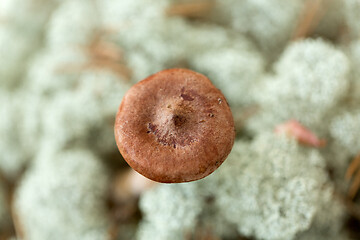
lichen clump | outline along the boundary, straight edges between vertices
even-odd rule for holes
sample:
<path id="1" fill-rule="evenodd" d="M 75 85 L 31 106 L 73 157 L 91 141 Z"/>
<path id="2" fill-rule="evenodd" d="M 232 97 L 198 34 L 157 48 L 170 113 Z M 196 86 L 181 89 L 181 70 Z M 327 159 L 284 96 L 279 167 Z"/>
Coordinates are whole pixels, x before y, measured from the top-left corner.
<path id="1" fill-rule="evenodd" d="M 354 190 L 349 198 L 349 186 L 357 186 L 359 168 L 350 169 L 349 182 L 344 177 L 352 161 L 360 153 L 360 24 L 360 0 L 292 1 L 270 0 L 71 0 L 0 0 L 0 239 L 23 239 L 36 240 L 59 239 L 92 239 L 96 240 L 133 239 L 235 239 L 243 238 L 272 240 L 334 239 L 358 239 L 359 230 L 350 227 L 359 223 L 358 205 L 359 199 Z M 133 85 L 155 73 L 172 68 L 196 71 L 206 76 L 225 96 L 233 114 L 236 132 L 234 148 L 221 167 L 209 176 L 196 182 L 176 184 L 142 184 L 131 178 L 119 185 L 115 180 L 124 178 L 129 169 L 117 149 L 114 137 L 114 120 L 123 96 Z M 276 134 L 273 129 L 289 121 L 296 121 L 320 139 L 326 140 L 326 144 L 307 146 L 298 141 L 290 133 Z M 157 152 L 149 148 L 145 155 L 150 156 Z M 156 130 L 153 125 L 145 125 L 149 132 Z M 205 129 L 203 134 L 213 135 L 213 130 Z M 173 139 L 164 133 L 166 143 Z"/>

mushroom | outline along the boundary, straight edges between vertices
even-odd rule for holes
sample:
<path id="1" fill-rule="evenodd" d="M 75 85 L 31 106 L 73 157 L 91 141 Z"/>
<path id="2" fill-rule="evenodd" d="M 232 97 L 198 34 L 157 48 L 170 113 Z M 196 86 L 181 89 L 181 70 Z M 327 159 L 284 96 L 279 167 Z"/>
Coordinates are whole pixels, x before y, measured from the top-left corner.
<path id="1" fill-rule="evenodd" d="M 205 177 L 217 169 L 223 162 L 231 151 L 234 142 L 235 134 L 233 116 L 224 95 L 214 86 L 208 78 L 203 75 L 190 70 L 182 69 L 169 69 L 157 73 L 134 85 L 125 95 L 121 103 L 116 117 L 115 128 L 115 136 L 118 148 L 126 161 L 132 168 L 144 176 L 154 181 L 166 183 L 176 183 L 194 181 Z"/>

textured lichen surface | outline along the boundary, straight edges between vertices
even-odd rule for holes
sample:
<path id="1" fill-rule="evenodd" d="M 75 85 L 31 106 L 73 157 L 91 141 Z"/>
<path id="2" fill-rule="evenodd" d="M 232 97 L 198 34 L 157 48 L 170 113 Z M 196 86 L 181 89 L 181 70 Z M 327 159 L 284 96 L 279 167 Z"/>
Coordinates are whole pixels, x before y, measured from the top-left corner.
<path id="1" fill-rule="evenodd" d="M 72 0 L 0 0 L 0 239 L 27 239 L 31 240 L 76 239 L 112 240 L 117 239 L 263 239 L 267 240 L 292 239 L 359 239 L 359 196 L 351 199 L 346 195 L 352 182 L 356 182 L 358 167 L 350 162 L 360 153 L 360 0 L 295 0 L 291 1 L 273 0 Z M 159 71 L 170 68 L 187 68 L 205 75 L 225 96 L 234 116 L 236 140 L 232 151 L 221 167 L 209 176 L 196 182 L 177 184 L 156 184 L 126 173 L 129 169 L 117 149 L 113 130 L 116 113 L 126 91 L 138 82 Z M 289 135 L 274 134 L 274 127 L 294 119 L 321 139 L 326 139 L 326 146 L 319 148 L 300 144 Z M 147 121 L 144 133 L 173 148 L 188 144 L 195 139 L 177 132 L 171 136 L 158 131 L 161 120 Z M 170 123 L 183 127 L 182 112 L 169 112 Z M 185 88 L 178 96 L 184 100 L 194 98 Z M 208 135 L 223 131 L 201 129 Z M 157 153 L 149 146 L 148 155 Z M 195 134 L 190 126 L 188 136 Z"/>

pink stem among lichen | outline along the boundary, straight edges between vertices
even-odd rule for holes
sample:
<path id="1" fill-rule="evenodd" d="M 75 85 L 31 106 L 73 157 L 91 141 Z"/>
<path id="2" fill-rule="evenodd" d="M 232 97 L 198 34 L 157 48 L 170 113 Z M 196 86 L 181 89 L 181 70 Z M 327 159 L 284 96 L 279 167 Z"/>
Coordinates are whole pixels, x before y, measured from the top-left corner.
<path id="1" fill-rule="evenodd" d="M 290 137 L 292 137 L 296 139 L 299 143 L 315 147 L 323 147 L 326 145 L 326 141 L 322 139 L 320 139 L 313 133 L 308 129 L 295 120 L 289 120 L 283 124 L 279 125 L 275 128 L 275 132 L 278 134 L 284 134 Z"/>

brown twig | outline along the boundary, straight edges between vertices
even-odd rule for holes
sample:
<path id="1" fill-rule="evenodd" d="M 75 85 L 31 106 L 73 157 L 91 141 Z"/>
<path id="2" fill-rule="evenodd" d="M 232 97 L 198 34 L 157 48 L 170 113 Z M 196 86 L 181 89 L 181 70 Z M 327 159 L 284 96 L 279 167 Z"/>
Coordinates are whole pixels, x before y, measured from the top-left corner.
<path id="1" fill-rule="evenodd" d="M 185 240 L 220 240 L 221 238 L 215 235 L 210 228 L 198 228 L 194 231 L 196 232 L 189 232 L 185 234 Z"/>
<path id="2" fill-rule="evenodd" d="M 85 69 L 94 68 L 102 69 L 103 68 L 108 69 L 118 75 L 123 77 L 129 81 L 131 77 L 131 71 L 126 65 L 123 57 L 123 53 L 117 45 L 107 41 L 101 39 L 101 34 L 99 33 L 92 43 L 87 46 L 81 48 L 88 54 L 90 59 L 87 63 L 78 65 L 65 65 L 58 69 L 57 70 L 62 73 L 64 72 L 69 73 L 81 71 Z"/>
<path id="3" fill-rule="evenodd" d="M 103 40 L 101 37 L 103 33 L 99 33 L 91 44 L 85 49 L 89 54 L 91 59 L 89 64 L 85 65 L 85 67 L 100 67 L 107 68 L 113 71 L 118 74 L 130 79 L 131 72 L 125 65 L 123 58 L 123 53 L 120 48 L 116 45 L 108 41 Z"/>
<path id="4" fill-rule="evenodd" d="M 13 222 L 16 235 L 18 239 L 26 239 L 24 229 L 19 218 L 18 214 L 17 214 L 14 206 L 12 203 L 11 210 L 11 214 Z"/>
<path id="5" fill-rule="evenodd" d="M 3 185 L 5 189 L 6 199 L 6 205 L 7 211 L 11 216 L 12 225 L 11 226 L 10 225 L 8 230 L 10 230 L 5 234 L 11 235 L 16 234 L 17 237 L 21 237 L 22 240 L 23 235 L 18 227 L 18 219 L 16 218 L 15 217 L 13 205 L 14 195 L 15 190 L 16 186 L 15 186 L 14 182 L 8 180 L 3 173 L 3 172 L 0 171 L 0 181 L 2 185 Z M 21 173 L 20 177 L 23 174 Z M 0 236 L 3 237 L 3 235 Z M 8 238 L 3 238 L 6 239 Z"/>
<path id="6" fill-rule="evenodd" d="M 297 26 L 293 34 L 292 39 L 293 41 L 299 39 L 304 38 L 311 34 L 312 32 L 316 27 L 319 23 L 324 14 L 325 11 L 323 10 L 325 5 L 323 1 L 324 0 L 307 0 L 303 11 L 299 18 Z"/>
<path id="7" fill-rule="evenodd" d="M 131 71 L 124 65 L 118 63 L 111 60 L 101 59 L 93 59 L 92 61 L 88 63 L 81 66 L 80 68 L 86 69 L 91 68 L 97 69 L 101 69 L 103 68 L 111 70 L 111 71 L 120 76 L 125 77 L 125 79 L 129 80 L 131 75 Z"/>
<path id="8" fill-rule="evenodd" d="M 129 170 L 122 171 L 116 174 L 111 185 L 110 194 L 110 200 L 113 206 L 112 207 L 111 216 L 112 223 L 109 229 L 108 236 L 109 234 L 109 240 L 113 240 L 117 239 L 120 229 L 121 224 L 128 222 L 136 216 L 138 211 L 138 201 L 139 197 L 143 192 L 156 186 L 157 183 L 146 178 L 136 172 L 132 169 L 127 169 Z"/>
<path id="9" fill-rule="evenodd" d="M 344 197 L 341 198 L 341 199 L 349 214 L 359 220 L 360 220 L 360 206 L 352 201 Z"/>
<path id="10" fill-rule="evenodd" d="M 210 0 L 205 0 L 207 1 L 195 1 L 179 3 L 174 4 L 166 10 L 166 14 L 169 16 L 179 16 L 191 18 L 200 18 L 205 16 L 211 11 L 214 6 L 214 1 Z"/>
<path id="11" fill-rule="evenodd" d="M 113 181 L 112 186 L 111 193 L 112 191 L 112 197 L 116 203 L 120 203 L 128 201 L 129 199 L 133 199 L 138 197 L 144 192 L 156 186 L 157 183 L 149 179 L 148 179 L 136 172 L 132 169 L 128 169 L 117 174 Z"/>
<path id="12" fill-rule="evenodd" d="M 348 192 L 348 196 L 350 199 L 354 199 L 359 189 L 360 185 L 360 154 L 358 154 L 350 164 L 346 172 L 345 178 L 349 181 L 353 178 L 353 180 L 351 184 L 350 185 Z"/>

